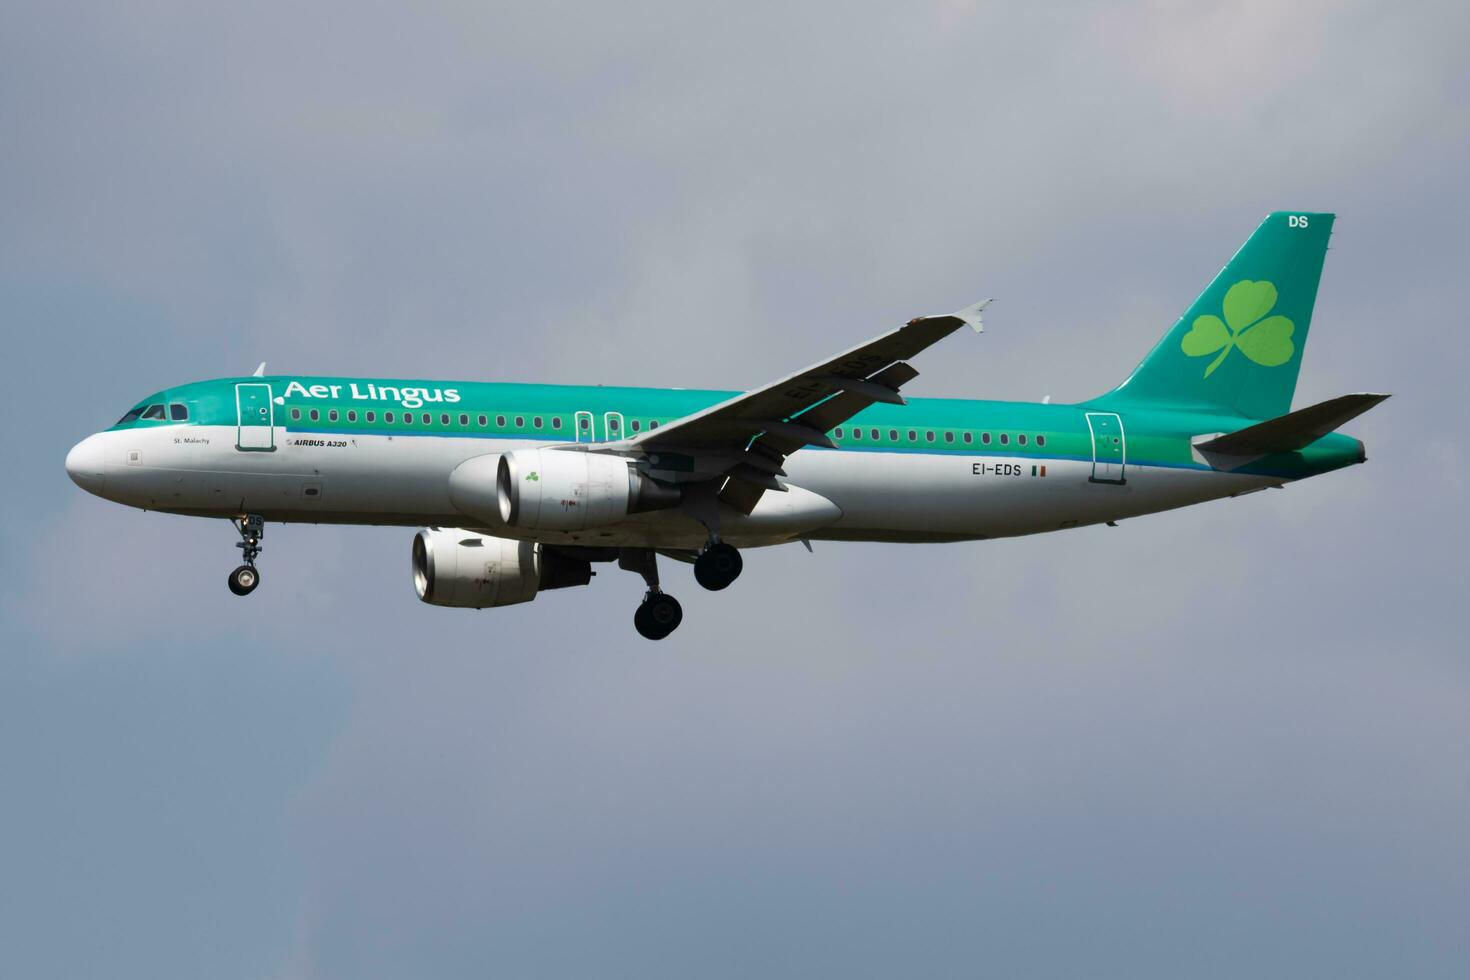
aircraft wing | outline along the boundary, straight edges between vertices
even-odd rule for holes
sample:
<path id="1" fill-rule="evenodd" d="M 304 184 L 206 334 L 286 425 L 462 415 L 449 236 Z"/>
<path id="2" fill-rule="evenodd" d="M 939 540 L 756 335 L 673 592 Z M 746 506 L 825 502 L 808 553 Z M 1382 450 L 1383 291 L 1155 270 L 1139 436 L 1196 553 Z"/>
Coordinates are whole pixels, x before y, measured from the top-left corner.
<path id="1" fill-rule="evenodd" d="M 763 387 L 742 394 L 627 441 L 620 448 L 684 459 L 691 470 L 710 470 L 727 477 L 719 499 L 748 514 L 765 490 L 785 490 L 776 480 L 786 456 L 808 445 L 834 447 L 826 432 L 876 402 L 904 404 L 898 389 L 919 374 L 906 361 L 966 324 L 981 331 L 981 313 L 990 301 L 985 300 L 951 314 L 915 318 L 906 325 Z"/>

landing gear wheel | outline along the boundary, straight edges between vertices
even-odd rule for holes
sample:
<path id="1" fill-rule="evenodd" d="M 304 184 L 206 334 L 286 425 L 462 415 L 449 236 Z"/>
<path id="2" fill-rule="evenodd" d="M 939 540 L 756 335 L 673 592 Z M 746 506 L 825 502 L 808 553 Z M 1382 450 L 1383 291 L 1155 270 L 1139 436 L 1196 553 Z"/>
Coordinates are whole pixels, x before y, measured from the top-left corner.
<path id="1" fill-rule="evenodd" d="M 726 588 L 737 579 L 743 569 L 743 561 L 737 549 L 723 542 L 716 542 L 707 547 L 698 557 L 694 564 L 694 571 L 697 582 L 706 589 L 716 591 Z"/>
<path id="2" fill-rule="evenodd" d="M 232 593 L 238 596 L 244 596 L 252 593 L 259 583 L 259 574 L 256 568 L 250 565 L 241 565 L 229 574 L 228 585 Z"/>
<path id="3" fill-rule="evenodd" d="M 655 593 L 650 592 L 635 612 L 634 623 L 638 633 L 649 640 L 659 640 L 665 638 L 677 628 L 682 620 L 682 609 L 678 601 L 671 596 L 661 592 Z"/>
<path id="4" fill-rule="evenodd" d="M 260 543 L 264 533 L 264 518 L 260 515 L 248 514 L 232 520 L 242 540 L 235 545 L 241 550 L 244 563 L 231 572 L 228 578 L 228 585 L 232 593 L 238 596 L 248 595 L 258 586 L 260 576 L 254 562 L 263 549 Z"/>

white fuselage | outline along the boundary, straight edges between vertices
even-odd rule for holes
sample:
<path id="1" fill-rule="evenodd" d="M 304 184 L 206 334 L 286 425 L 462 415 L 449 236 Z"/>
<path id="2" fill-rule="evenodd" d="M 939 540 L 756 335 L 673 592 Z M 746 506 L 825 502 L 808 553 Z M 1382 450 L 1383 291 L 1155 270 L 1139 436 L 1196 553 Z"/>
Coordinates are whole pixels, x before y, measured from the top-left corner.
<path id="1" fill-rule="evenodd" d="M 450 499 L 450 474 L 466 460 L 547 442 L 423 435 L 299 435 L 278 427 L 272 452 L 238 450 L 236 427 L 195 426 L 115 430 L 96 434 L 77 447 L 67 465 L 93 493 L 133 507 L 202 516 L 235 517 L 252 512 L 270 521 L 460 527 L 547 543 L 687 549 L 700 547 L 709 535 L 697 521 L 675 509 L 631 516 L 614 525 L 575 532 L 528 531 L 505 526 L 494 513 L 460 511 Z M 1092 460 L 944 453 L 826 450 L 809 447 L 786 460 L 788 493 L 767 492 L 749 516 L 725 508 L 721 515 L 721 536 L 738 547 L 760 546 L 804 538 L 915 542 L 950 541 L 1030 534 L 1138 516 L 1280 484 L 1281 478 L 1125 463 L 1125 483 L 1094 483 Z"/>

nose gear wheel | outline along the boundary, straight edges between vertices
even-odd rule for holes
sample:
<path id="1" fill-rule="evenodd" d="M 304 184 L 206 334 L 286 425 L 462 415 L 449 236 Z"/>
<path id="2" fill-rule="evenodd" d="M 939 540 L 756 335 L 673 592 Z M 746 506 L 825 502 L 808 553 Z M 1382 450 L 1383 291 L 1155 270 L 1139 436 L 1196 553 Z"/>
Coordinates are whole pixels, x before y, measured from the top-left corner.
<path id="1" fill-rule="evenodd" d="M 259 574 L 257 569 L 249 565 L 240 565 L 229 574 L 228 583 L 231 592 L 238 596 L 244 596 L 249 594 L 259 585 Z"/>
<path id="2" fill-rule="evenodd" d="M 233 521 L 242 539 L 236 546 L 241 549 L 244 563 L 233 570 L 228 577 L 228 586 L 231 592 L 238 596 L 245 596 L 254 591 L 260 580 L 260 575 L 255 563 L 256 559 L 263 549 L 260 543 L 264 533 L 264 519 L 259 515 L 247 515 Z"/>

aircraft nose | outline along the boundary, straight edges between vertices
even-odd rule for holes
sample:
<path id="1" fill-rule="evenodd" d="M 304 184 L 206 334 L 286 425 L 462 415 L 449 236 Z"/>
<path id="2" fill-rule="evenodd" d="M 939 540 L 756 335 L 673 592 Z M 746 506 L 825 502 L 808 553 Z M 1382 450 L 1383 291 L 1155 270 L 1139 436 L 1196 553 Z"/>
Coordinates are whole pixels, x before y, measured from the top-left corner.
<path id="1" fill-rule="evenodd" d="M 68 452 L 65 462 L 65 468 L 70 478 L 81 488 L 91 493 L 101 495 L 105 481 L 105 462 L 103 441 L 99 434 L 92 434 L 77 444 Z"/>

